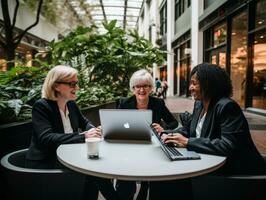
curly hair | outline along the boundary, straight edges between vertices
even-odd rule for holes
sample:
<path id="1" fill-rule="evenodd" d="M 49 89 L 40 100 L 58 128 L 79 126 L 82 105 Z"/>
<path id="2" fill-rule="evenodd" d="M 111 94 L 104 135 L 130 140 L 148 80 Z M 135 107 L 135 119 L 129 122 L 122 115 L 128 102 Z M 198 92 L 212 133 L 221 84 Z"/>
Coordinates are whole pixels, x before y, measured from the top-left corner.
<path id="1" fill-rule="evenodd" d="M 219 66 L 214 64 L 204 63 L 198 65 L 193 68 L 190 74 L 191 78 L 195 73 L 199 81 L 201 90 L 201 93 L 204 98 L 213 99 L 219 99 L 223 97 L 231 97 L 233 93 L 233 89 L 230 77 L 229 76 L 226 71 Z"/>

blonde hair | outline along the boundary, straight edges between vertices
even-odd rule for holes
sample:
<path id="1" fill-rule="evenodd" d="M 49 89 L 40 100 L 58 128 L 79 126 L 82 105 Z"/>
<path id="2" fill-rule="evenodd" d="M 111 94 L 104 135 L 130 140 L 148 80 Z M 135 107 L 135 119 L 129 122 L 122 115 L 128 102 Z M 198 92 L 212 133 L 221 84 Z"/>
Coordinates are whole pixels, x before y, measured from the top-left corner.
<path id="1" fill-rule="evenodd" d="M 55 90 L 55 86 L 56 82 L 61 81 L 66 81 L 78 74 L 77 70 L 71 67 L 62 65 L 58 65 L 54 67 L 48 72 L 48 73 L 45 79 L 44 83 L 42 87 L 42 98 L 45 98 L 51 100 L 57 100 L 57 91 Z"/>
<path id="2" fill-rule="evenodd" d="M 139 70 L 133 73 L 133 74 L 130 79 L 130 85 L 129 83 L 130 89 L 132 92 L 134 88 L 133 87 L 137 85 L 137 84 L 141 82 L 148 81 L 152 88 L 153 90 L 154 86 L 154 82 L 153 79 L 151 75 L 147 70 L 143 69 Z"/>

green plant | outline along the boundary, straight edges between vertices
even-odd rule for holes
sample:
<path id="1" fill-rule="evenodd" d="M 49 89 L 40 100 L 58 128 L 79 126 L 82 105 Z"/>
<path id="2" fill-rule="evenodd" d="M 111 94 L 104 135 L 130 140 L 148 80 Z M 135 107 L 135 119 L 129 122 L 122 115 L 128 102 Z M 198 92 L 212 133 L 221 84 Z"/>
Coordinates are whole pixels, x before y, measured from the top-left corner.
<path id="1" fill-rule="evenodd" d="M 77 103 L 82 107 L 109 102 L 115 100 L 121 96 L 126 96 L 129 92 L 129 80 L 133 72 L 139 69 L 144 68 L 150 69 L 153 63 L 162 63 L 164 53 L 157 48 L 154 48 L 150 42 L 138 35 L 136 31 L 126 32 L 120 28 L 116 27 L 116 20 L 104 25 L 106 32 L 103 34 L 98 34 L 96 26 L 86 27 L 79 27 L 64 38 L 57 42 L 52 41 L 50 45 L 51 64 L 37 62 L 43 67 L 32 67 L 18 66 L 4 73 L 0 73 L 0 122 L 5 123 L 9 121 L 21 121 L 31 118 L 31 107 L 36 100 L 40 98 L 43 81 L 46 74 L 52 66 L 59 64 L 66 64 L 75 67 L 79 72 L 80 89 L 78 93 Z"/>
<path id="2" fill-rule="evenodd" d="M 44 0 L 43 3 L 41 13 L 48 21 L 55 25 L 57 22 L 58 17 L 57 14 L 57 6 L 56 1 L 50 0 Z M 24 0 L 25 4 L 31 9 L 34 11 L 38 5 L 39 4 L 39 0 Z"/>
<path id="3" fill-rule="evenodd" d="M 79 27 L 68 35 L 63 40 L 56 42 L 52 42 L 51 46 L 53 58 L 53 62 L 57 64 L 63 64 L 67 63 L 76 68 L 80 71 L 80 77 L 81 87 L 94 83 L 95 83 L 103 87 L 111 86 L 114 96 L 126 96 L 128 92 L 128 86 L 129 80 L 133 72 L 144 67 L 150 69 L 153 63 L 160 63 L 164 60 L 163 56 L 165 54 L 157 48 L 153 47 L 151 43 L 142 37 L 141 38 L 135 30 L 128 33 L 116 26 L 116 22 L 115 20 L 108 23 L 103 23 L 106 32 L 103 34 L 98 34 L 96 26 L 86 27 Z"/>
<path id="4" fill-rule="evenodd" d="M 47 70 L 47 67 L 36 67 L 18 66 L 6 72 L 0 73 L 0 91 L 1 89 L 0 98 L 0 116 L 1 122 L 0 124 L 5 123 L 12 121 L 21 121 L 26 120 L 31 118 L 31 107 L 36 100 L 40 98 L 41 86 Z"/>
<path id="5" fill-rule="evenodd" d="M 109 86 L 101 86 L 98 84 L 94 84 L 91 84 L 84 88 L 82 88 L 78 91 L 78 95 L 77 102 L 78 103 L 80 107 L 87 107 L 91 105 L 101 104 L 103 103 L 110 102 L 116 100 L 116 99 L 112 91 L 112 88 Z"/>

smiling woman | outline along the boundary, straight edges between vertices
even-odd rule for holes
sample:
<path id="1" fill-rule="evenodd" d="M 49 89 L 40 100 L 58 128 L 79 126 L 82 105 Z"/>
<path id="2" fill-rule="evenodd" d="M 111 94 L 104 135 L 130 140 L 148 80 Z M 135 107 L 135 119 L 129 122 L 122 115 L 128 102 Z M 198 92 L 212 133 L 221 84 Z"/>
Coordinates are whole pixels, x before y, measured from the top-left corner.
<path id="1" fill-rule="evenodd" d="M 173 129 L 177 127 L 178 123 L 174 117 L 170 112 L 166 106 L 163 99 L 158 98 L 150 96 L 151 93 L 154 87 L 154 82 L 152 77 L 150 73 L 146 69 L 142 69 L 133 73 L 133 74 L 130 80 L 130 90 L 135 94 L 131 97 L 121 100 L 118 109 L 147 109 L 152 110 L 152 125 L 159 134 L 166 129 Z M 132 181 L 124 181 L 118 180 L 116 187 L 121 199 L 132 199 L 136 191 L 136 183 Z M 138 199 L 146 199 L 148 187 L 148 182 L 142 182 L 140 191 L 138 195 Z M 165 122 L 163 126 L 161 122 Z"/>
<path id="2" fill-rule="evenodd" d="M 33 105 L 32 112 L 32 123 L 33 133 L 30 146 L 26 156 L 26 166 L 30 168 L 44 169 L 63 168 L 63 166 L 57 161 L 56 152 L 57 147 L 62 144 L 75 143 L 83 143 L 86 138 L 101 138 L 101 129 L 95 127 L 83 116 L 75 102 L 76 98 L 77 98 L 76 93 L 79 88 L 77 84 L 78 83 L 77 70 L 71 67 L 60 65 L 51 69 L 46 76 L 42 89 L 42 98 Z M 87 199 L 98 199 L 98 190 L 100 190 L 107 199 L 116 199 L 116 193 L 110 181 L 108 180 L 87 176 L 86 179 L 85 191 L 84 195 L 90 195 Z"/>

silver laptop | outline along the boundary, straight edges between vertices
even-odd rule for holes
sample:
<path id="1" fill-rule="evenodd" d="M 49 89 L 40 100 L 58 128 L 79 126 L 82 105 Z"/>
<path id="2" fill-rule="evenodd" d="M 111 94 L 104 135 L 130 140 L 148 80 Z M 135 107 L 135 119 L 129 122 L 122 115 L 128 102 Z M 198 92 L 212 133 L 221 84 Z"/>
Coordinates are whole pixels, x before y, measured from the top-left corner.
<path id="1" fill-rule="evenodd" d="M 100 109 L 99 112 L 101 125 L 104 139 L 108 140 L 123 141 L 151 141 L 151 136 L 152 132 L 150 127 L 146 125 L 152 123 L 152 110 L 146 110 L 124 109 Z"/>

